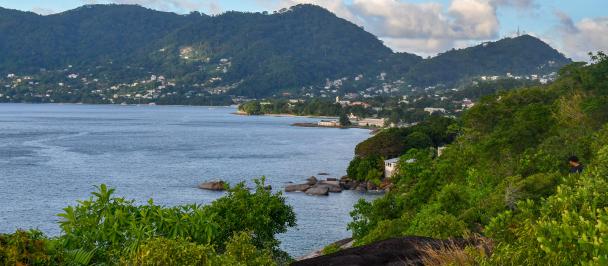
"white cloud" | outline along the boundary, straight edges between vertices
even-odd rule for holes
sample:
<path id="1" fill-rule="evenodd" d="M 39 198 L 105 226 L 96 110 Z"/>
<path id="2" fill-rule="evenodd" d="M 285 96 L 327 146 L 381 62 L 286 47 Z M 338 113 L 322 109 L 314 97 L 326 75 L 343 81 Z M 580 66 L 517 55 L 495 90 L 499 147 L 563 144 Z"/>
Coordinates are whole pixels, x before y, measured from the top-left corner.
<path id="1" fill-rule="evenodd" d="M 608 17 L 588 18 L 584 18 L 577 22 L 574 22 L 569 16 L 562 12 L 559 11 L 555 13 L 561 23 L 558 29 L 560 39 L 557 42 L 565 54 L 571 57 L 575 60 L 585 61 L 589 60 L 588 52 L 608 51 Z"/>
<path id="2" fill-rule="evenodd" d="M 285 7 L 301 3 L 307 3 L 319 5 L 331 11 L 337 15 L 363 27 L 383 40 L 390 47 L 397 51 L 403 51 L 417 53 L 423 55 L 432 55 L 450 48 L 455 47 L 458 43 L 493 39 L 498 36 L 499 28 L 499 23 L 496 12 L 497 7 L 502 5 L 525 6 L 533 4 L 533 0 L 452 0 L 448 6 L 435 2 L 417 3 L 395 0 L 353 0 L 349 1 L 339 0 L 259 0 L 257 2 L 274 3 L 276 7 Z"/>

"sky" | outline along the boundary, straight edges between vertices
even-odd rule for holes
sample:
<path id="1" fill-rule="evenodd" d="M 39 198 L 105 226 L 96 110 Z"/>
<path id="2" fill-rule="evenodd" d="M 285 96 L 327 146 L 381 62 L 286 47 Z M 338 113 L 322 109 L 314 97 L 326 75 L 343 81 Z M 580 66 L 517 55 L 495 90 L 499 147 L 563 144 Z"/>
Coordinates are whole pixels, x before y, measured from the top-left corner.
<path id="1" fill-rule="evenodd" d="M 251 12 L 272 11 L 302 3 L 309 3 L 319 5 L 373 33 L 389 47 L 398 52 L 409 52 L 424 56 L 432 56 L 453 48 L 461 48 L 516 35 L 518 31 L 538 37 L 574 60 L 588 60 L 588 51 L 608 51 L 608 0 L 36 0 L 0 0 L 0 7 L 34 12 L 45 15 L 61 12 L 86 4 L 104 4 L 108 3 L 129 4 L 137 4 L 154 9 L 179 13 L 187 13 L 197 11 L 209 14 L 219 14 L 230 10 Z"/>

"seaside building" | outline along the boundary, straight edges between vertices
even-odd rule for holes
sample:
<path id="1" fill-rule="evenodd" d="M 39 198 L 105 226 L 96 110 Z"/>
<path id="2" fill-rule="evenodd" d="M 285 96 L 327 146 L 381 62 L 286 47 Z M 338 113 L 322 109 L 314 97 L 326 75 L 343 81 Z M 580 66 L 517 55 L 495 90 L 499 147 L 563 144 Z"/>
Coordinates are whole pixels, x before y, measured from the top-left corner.
<path id="1" fill-rule="evenodd" d="M 384 170 L 384 174 L 385 178 L 389 178 L 393 176 L 396 172 L 398 164 L 399 158 L 392 158 L 394 159 L 385 160 L 384 163 L 385 165 Z"/>
<path id="2" fill-rule="evenodd" d="M 384 127 L 385 123 L 385 119 L 383 118 L 365 118 L 357 121 L 358 126 L 375 127 Z"/>
<path id="3" fill-rule="evenodd" d="M 322 120 L 318 122 L 318 126 L 329 127 L 335 127 L 339 126 L 339 122 L 336 120 Z"/>

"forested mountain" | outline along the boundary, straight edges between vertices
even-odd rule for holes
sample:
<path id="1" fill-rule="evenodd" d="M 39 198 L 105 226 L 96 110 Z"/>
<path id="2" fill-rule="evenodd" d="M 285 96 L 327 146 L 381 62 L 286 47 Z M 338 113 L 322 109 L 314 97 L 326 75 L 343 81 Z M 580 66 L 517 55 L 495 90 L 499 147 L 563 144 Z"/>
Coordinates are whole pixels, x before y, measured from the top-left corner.
<path id="1" fill-rule="evenodd" d="M 414 83 L 432 85 L 438 82 L 454 82 L 466 77 L 485 75 L 502 75 L 509 73 L 516 75 L 523 75 L 532 73 L 539 74 L 547 74 L 572 61 L 539 39 L 528 35 L 523 35 L 515 38 L 507 38 L 494 42 L 487 42 L 477 46 L 456 50 L 451 50 L 417 64 L 407 75 Z"/>
<path id="2" fill-rule="evenodd" d="M 228 12 L 214 17 L 196 12 L 185 15 L 156 11 L 133 5 L 88 5 L 73 10 L 47 16 L 0 8 L 0 78 L 12 73 L 30 75 L 47 71 L 66 69 L 94 78 L 129 84 L 151 74 L 160 74 L 174 80 L 186 90 L 195 83 L 209 91 L 221 86 L 219 92 L 213 93 L 262 97 L 285 91 L 294 91 L 303 87 L 323 84 L 327 79 L 332 80 L 360 75 L 372 78 L 384 72 L 389 80 L 404 80 L 407 84 L 422 85 L 454 82 L 463 78 L 484 74 L 503 74 L 507 72 L 526 74 L 552 71 L 570 61 L 538 39 L 528 36 L 503 40 L 466 49 L 450 51 L 433 58 L 425 60 L 418 56 L 406 53 L 394 53 L 372 34 L 318 6 L 300 5 L 272 13 L 254 13 Z"/>

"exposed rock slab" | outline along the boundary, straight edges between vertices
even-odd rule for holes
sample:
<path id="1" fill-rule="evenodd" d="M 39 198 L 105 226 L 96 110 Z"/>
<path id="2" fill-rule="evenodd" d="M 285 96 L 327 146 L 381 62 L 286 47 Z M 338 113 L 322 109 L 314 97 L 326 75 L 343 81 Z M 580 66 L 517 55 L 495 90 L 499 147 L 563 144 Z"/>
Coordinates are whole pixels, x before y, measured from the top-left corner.
<path id="1" fill-rule="evenodd" d="M 441 240 L 423 237 L 405 237 L 401 238 L 395 238 L 382 241 L 363 246 L 344 249 L 332 254 L 297 261 L 291 264 L 293 266 L 311 266 L 315 265 L 334 266 L 360 266 L 393 265 L 423 265 L 422 261 L 424 254 L 421 249 L 428 247 L 438 249 L 447 245 L 463 248 L 467 246 L 479 245 L 479 240 L 473 240 L 458 239 L 450 240 Z"/>

